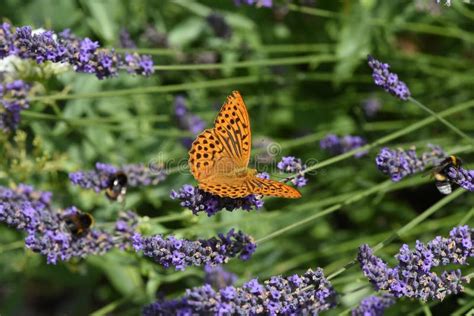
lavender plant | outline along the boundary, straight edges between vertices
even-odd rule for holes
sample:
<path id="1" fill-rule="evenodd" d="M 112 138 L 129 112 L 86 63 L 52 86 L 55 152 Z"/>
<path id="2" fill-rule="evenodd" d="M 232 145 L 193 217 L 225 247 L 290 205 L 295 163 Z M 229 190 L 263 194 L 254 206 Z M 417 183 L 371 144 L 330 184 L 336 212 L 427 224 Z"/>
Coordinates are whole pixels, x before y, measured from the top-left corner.
<path id="1" fill-rule="evenodd" d="M 196 215 L 201 212 L 205 212 L 209 217 L 214 215 L 224 209 L 228 211 L 232 211 L 236 209 L 242 209 L 248 211 L 261 208 L 264 203 L 262 199 L 254 195 L 250 195 L 242 198 L 224 198 L 214 195 L 203 190 L 188 184 L 184 184 L 178 191 L 172 190 L 170 197 L 181 201 L 180 205 L 191 210 Z"/>
<path id="2" fill-rule="evenodd" d="M 22 110 L 29 108 L 28 94 L 31 87 L 27 83 L 22 80 L 15 80 L 15 81 L 4 83 L 0 83 L 0 102 L 2 107 L 0 109 L 0 127 L 4 132 L 13 131 L 17 128 L 20 122 L 20 114 Z"/>
<path id="3" fill-rule="evenodd" d="M 368 65 L 372 68 L 373 72 L 372 76 L 376 85 L 382 87 L 386 91 L 390 93 L 395 96 L 401 100 L 406 101 L 411 95 L 410 91 L 407 86 L 403 81 L 400 81 L 397 74 L 390 71 L 390 65 L 386 63 L 383 63 L 373 57 L 369 55 L 368 58 Z"/>
<path id="4" fill-rule="evenodd" d="M 447 156 L 439 146 L 430 145 L 427 147 L 431 150 L 424 152 L 421 156 L 417 156 L 415 148 L 411 148 L 407 150 L 399 149 L 392 150 L 392 149 L 386 147 L 381 149 L 375 160 L 378 169 L 383 173 L 390 176 L 393 181 L 399 181 L 409 175 L 423 171 L 429 166 L 433 166 Z"/>
<path id="5" fill-rule="evenodd" d="M 206 285 L 188 290 L 181 299 L 158 301 L 144 308 L 143 315 L 207 314 L 216 315 L 233 314 L 244 315 L 248 314 L 255 315 L 296 315 L 317 314 L 331 308 L 335 305 L 336 294 L 324 275 L 323 270 L 319 268 L 314 271 L 310 269 L 303 275 L 293 275 L 288 277 L 274 276 L 262 284 L 257 279 L 253 279 L 240 287 L 228 286 L 219 290 L 214 290 L 210 285 Z"/>
<path id="6" fill-rule="evenodd" d="M 235 283 L 237 279 L 237 275 L 233 273 L 226 271 L 221 265 L 215 266 L 211 266 L 209 265 L 204 267 L 205 274 L 204 283 L 211 285 L 214 289 L 218 290 L 228 287 L 226 286 L 231 286 Z"/>
<path id="7" fill-rule="evenodd" d="M 48 61 L 56 63 L 66 63 L 72 66 L 76 72 L 81 72 L 95 74 L 97 78 L 102 79 L 117 75 L 119 69 L 126 69 L 129 73 L 148 76 L 154 72 L 153 66 L 153 62 L 150 56 L 142 56 L 132 53 L 118 54 L 113 50 L 105 49 L 101 49 L 99 43 L 88 38 L 81 39 L 73 34 L 70 30 L 66 29 L 58 34 L 50 30 L 33 33 L 31 26 L 26 26 L 18 27 L 13 30 L 11 25 L 3 22 L 0 34 L 0 43 L 2 43 L 0 51 L 0 58 L 12 55 L 18 56 L 23 59 L 30 59 L 35 61 L 40 64 Z"/>
<path id="8" fill-rule="evenodd" d="M 205 129 L 205 122 L 198 116 L 190 113 L 186 104 L 186 100 L 184 96 L 179 95 L 175 97 L 174 104 L 174 111 L 175 117 L 177 121 L 178 127 L 183 130 L 191 132 L 195 136 L 196 136 Z M 189 149 L 194 139 L 187 137 L 182 139 L 182 142 L 185 147 Z"/>
<path id="9" fill-rule="evenodd" d="M 334 134 L 329 134 L 320 141 L 320 145 L 321 149 L 327 150 L 329 152 L 334 155 L 336 155 L 344 153 L 363 146 L 366 144 L 366 140 L 359 136 L 355 136 L 347 135 L 343 137 L 339 137 Z M 355 154 L 355 158 L 359 158 L 367 154 L 367 151 L 362 151 Z"/>
<path id="10" fill-rule="evenodd" d="M 216 237 L 206 240 L 200 240 L 194 241 L 182 239 L 177 239 L 172 236 L 164 237 L 160 235 L 145 237 L 137 233 L 133 237 L 133 246 L 137 252 L 142 251 L 145 256 L 151 258 L 156 262 L 166 268 L 174 266 L 176 270 L 184 270 L 187 266 L 216 265 L 225 263 L 232 257 L 238 257 L 243 260 L 248 260 L 255 250 L 256 246 L 252 238 L 239 231 L 237 233 L 232 229 L 226 235 L 220 234 Z"/>
<path id="11" fill-rule="evenodd" d="M 283 157 L 281 161 L 277 163 L 277 168 L 281 171 L 285 173 L 293 173 L 297 175 L 295 177 L 291 178 L 291 182 L 297 187 L 303 187 L 308 183 L 308 179 L 304 177 L 303 171 L 308 167 L 303 163 L 301 159 L 291 156 L 287 156 Z"/>
<path id="12" fill-rule="evenodd" d="M 74 206 L 61 210 L 54 209 L 51 205 L 52 194 L 48 192 L 36 191 L 33 187 L 21 184 L 14 189 L 0 187 L 0 221 L 18 230 L 24 231 L 28 234 L 25 239 L 25 246 L 35 252 L 39 253 L 47 258 L 47 263 L 55 265 L 59 261 L 68 261 L 74 258 L 83 258 L 90 255 L 101 255 L 115 248 L 124 249 L 131 247 L 131 233 L 137 225 L 137 219 L 135 214 L 129 211 L 121 215 L 117 221 L 114 230 L 110 232 L 98 229 L 90 229 L 82 236 L 77 236 L 67 227 L 65 218 L 76 214 L 80 211 Z"/>
<path id="13" fill-rule="evenodd" d="M 362 300 L 358 307 L 352 310 L 352 316 L 369 316 L 367 315 L 376 316 L 383 316 L 386 309 L 396 303 L 394 297 L 389 294 L 385 294 L 381 296 L 377 296 L 373 295 L 367 297 Z"/>
<path id="14" fill-rule="evenodd" d="M 446 296 L 462 292 L 465 284 L 469 282 L 469 278 L 463 276 L 460 270 L 443 271 L 440 275 L 433 271 L 433 268 L 450 264 L 466 265 L 468 259 L 474 256 L 473 241 L 472 237 L 474 230 L 468 226 L 454 227 L 447 238 L 439 236 L 426 244 L 417 240 L 415 249 L 411 250 L 406 243 L 401 247 L 399 253 L 395 256 L 399 262 L 397 266 L 391 268 L 373 253 L 372 249 L 367 245 L 362 245 L 359 249 L 358 260 L 365 276 L 369 279 L 377 291 L 386 291 L 395 297 L 403 297 L 416 298 L 424 301 L 431 300 L 443 300 Z"/>
<path id="15" fill-rule="evenodd" d="M 425 314 L 463 314 L 470 305 L 471 277 L 473 196 L 460 189 L 442 198 L 419 185 L 422 178 L 393 183 L 411 175 L 426 172 L 453 153 L 462 153 L 463 166 L 443 169 L 448 182 L 473 191 L 472 148 L 473 91 L 469 66 L 472 62 L 471 5 L 466 1 L 450 2 L 455 11 L 442 6 L 449 1 L 365 2 L 297 0 L 183 1 L 139 1 L 115 3 L 108 1 L 28 1 L 10 0 L 3 3 L 0 32 L 0 127 L 6 132 L 0 133 L 0 208 L 0 234 L 0 314 L 137 314 L 226 315 L 230 314 L 291 315 L 349 313 L 364 315 L 401 314 L 418 308 L 422 300 Z M 299 200 L 251 196 L 241 199 L 219 198 L 189 184 L 190 174 L 178 172 L 188 159 L 186 147 L 215 115 L 215 103 L 234 89 L 244 94 L 252 127 L 251 165 L 304 189 Z M 358 245 L 376 243 L 395 226 L 406 244 L 388 264 L 366 246 L 361 247 L 362 278 L 378 291 L 353 307 L 356 290 L 350 284 L 361 270 L 353 259 Z M 81 188 L 114 196 L 126 193 L 123 184 L 136 191 L 125 204 L 95 203 L 90 194 L 77 194 Z M 142 161 L 152 153 L 168 158 L 173 171 L 165 174 L 161 166 L 128 163 L 116 166 L 95 161 Z M 92 212 L 97 223 L 75 230 L 70 220 Z M 449 237 L 437 237 L 428 243 L 413 240 L 451 229 L 458 224 Z M 395 245 L 394 235 L 372 249 L 389 253 Z M 376 166 L 388 179 L 374 173 L 374 159 L 362 155 L 361 146 L 377 153 Z M 369 50 L 385 56 L 390 65 L 369 56 L 369 68 L 363 60 Z M 426 119 L 400 100 L 415 104 L 430 114 Z M 187 108 L 187 98 L 204 111 L 198 115 Z M 298 274 L 314 264 L 325 266 L 326 278 L 320 269 Z M 262 134 L 278 147 L 276 152 L 269 150 L 269 140 L 258 146 Z M 41 192 L 18 182 L 30 183 L 55 193 Z M 377 85 L 396 97 L 380 94 L 373 98 Z M 314 170 L 325 170 L 309 182 L 309 173 Z M 24 26 L 44 23 L 47 30 Z M 319 151 L 313 144 L 327 136 Z M 24 253 L 25 245 L 41 254 Z M 79 166 L 95 166 L 90 170 L 74 170 Z M 281 150 L 286 154 L 281 161 L 275 161 Z M 259 212 L 220 212 L 240 209 Z M 421 97 L 433 110 L 413 98 Z M 440 121 L 457 134 L 446 132 Z M 154 70 L 160 70 L 160 75 L 148 78 Z M 133 212 L 125 211 L 127 204 L 133 205 Z M 408 145 L 417 143 L 418 153 Z M 350 130 L 352 135 L 338 134 Z"/>
<path id="16" fill-rule="evenodd" d="M 128 164 L 118 167 L 106 163 L 96 162 L 94 170 L 87 171 L 77 171 L 69 174 L 69 178 L 72 184 L 79 186 L 86 189 L 91 189 L 98 193 L 105 190 L 111 186 L 111 181 L 117 173 L 123 173 L 127 178 L 127 187 L 135 187 L 156 185 L 166 178 L 166 173 L 163 168 L 154 165 L 146 166 L 142 164 Z"/>

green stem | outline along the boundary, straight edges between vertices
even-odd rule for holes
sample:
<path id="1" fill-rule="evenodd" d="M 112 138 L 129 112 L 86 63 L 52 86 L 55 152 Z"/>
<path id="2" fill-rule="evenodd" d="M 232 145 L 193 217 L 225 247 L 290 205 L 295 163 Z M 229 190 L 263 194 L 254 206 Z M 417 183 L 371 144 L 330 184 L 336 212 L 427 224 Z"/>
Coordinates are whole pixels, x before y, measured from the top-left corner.
<path id="1" fill-rule="evenodd" d="M 169 122 L 170 120 L 169 115 L 142 115 L 123 118 L 119 117 L 99 117 L 91 118 L 87 117 L 81 118 L 67 118 L 60 115 L 56 115 L 43 113 L 35 112 L 28 110 L 23 110 L 21 113 L 22 116 L 38 119 L 57 121 L 62 121 L 69 122 L 75 124 L 88 125 L 92 125 L 106 123 L 120 123 L 125 121 L 136 120 L 143 120 L 155 122 Z"/>
<path id="2" fill-rule="evenodd" d="M 338 18 L 341 14 L 339 13 L 327 10 L 320 9 L 303 6 L 301 6 L 296 4 L 288 3 L 287 8 L 291 11 L 299 12 L 304 13 L 310 15 L 327 18 Z"/>
<path id="3" fill-rule="evenodd" d="M 333 50 L 334 44 L 326 43 L 306 43 L 301 44 L 287 44 L 265 45 L 256 48 L 256 51 L 269 54 L 274 53 L 294 53 L 317 52 L 325 52 L 327 53 Z"/>
<path id="4" fill-rule="evenodd" d="M 410 101 L 415 104 L 435 118 L 445 125 L 460 136 L 467 140 L 468 141 L 474 144 L 474 140 L 466 134 L 453 125 L 438 114 L 433 111 L 414 98 L 413 97 L 409 97 Z"/>
<path id="5" fill-rule="evenodd" d="M 431 116 L 395 132 L 389 134 L 381 138 L 374 142 L 342 154 L 331 158 L 309 167 L 299 173 L 307 173 L 349 158 L 358 153 L 362 152 L 367 151 L 373 148 L 381 145 L 419 129 L 432 123 L 437 119 Z M 459 104 L 444 111 L 438 113 L 438 116 L 443 117 L 451 115 L 473 107 L 474 107 L 474 100 L 471 100 L 464 103 Z M 299 174 L 296 174 L 292 176 L 293 178 Z"/>
<path id="6" fill-rule="evenodd" d="M 431 311 L 429 307 L 426 303 L 422 302 L 421 301 L 422 306 L 425 316 L 432 316 L 432 315 Z"/>
<path id="7" fill-rule="evenodd" d="M 269 81 L 273 79 L 271 77 L 263 78 L 259 76 L 245 76 L 243 77 L 237 77 L 205 81 L 201 81 L 189 83 L 147 87 L 115 90 L 98 92 L 93 93 L 73 94 L 70 95 L 58 94 L 46 96 L 39 96 L 30 98 L 31 101 L 58 100 L 68 100 L 81 99 L 94 98 L 115 97 L 119 97 L 135 95 L 146 94 L 165 93 L 181 91 L 199 89 L 213 88 L 217 87 L 232 86 L 256 83 L 262 81 Z"/>
<path id="8" fill-rule="evenodd" d="M 387 180 L 374 186 L 367 190 L 361 192 L 350 197 L 343 202 L 332 206 L 323 210 L 323 211 L 317 213 L 304 219 L 282 228 L 271 233 L 266 236 L 256 240 L 257 245 L 267 241 L 280 235 L 295 228 L 306 224 L 320 217 L 327 215 L 336 211 L 340 209 L 345 206 L 360 200 L 370 195 L 385 189 L 392 183 L 391 180 Z"/>
<path id="9" fill-rule="evenodd" d="M 278 58 L 269 59 L 253 60 L 239 62 L 223 63 L 194 64 L 184 65 L 158 65 L 153 68 L 156 70 L 177 71 L 202 70 L 218 69 L 231 68 L 242 68 L 258 66 L 288 65 L 304 64 L 309 63 L 314 63 L 329 62 L 337 60 L 336 56 L 330 55 L 311 55 L 307 56 L 302 56 Z"/>
<path id="10" fill-rule="evenodd" d="M 465 215 L 459 223 L 458 226 L 460 226 L 464 225 L 473 217 L 474 213 L 474 207 L 472 208 L 471 208 L 469 212 Z"/>
<path id="11" fill-rule="evenodd" d="M 394 240 L 398 238 L 401 238 L 404 234 L 417 225 L 449 203 L 454 200 L 461 195 L 467 191 L 459 189 L 452 193 L 453 194 L 448 195 L 434 204 L 412 220 L 396 231 L 387 238 L 376 245 L 372 248 L 374 253 L 386 246 Z M 332 279 L 350 268 L 358 262 L 354 259 L 345 265 L 340 269 L 331 274 L 327 278 L 328 280 Z"/>
<path id="12" fill-rule="evenodd" d="M 90 314 L 92 316 L 102 316 L 109 315 L 117 308 L 121 305 L 128 301 L 128 297 L 123 297 L 123 298 L 116 300 L 99 309 L 95 311 Z"/>
<path id="13" fill-rule="evenodd" d="M 333 50 L 334 44 L 328 43 L 299 43 L 295 44 L 281 44 L 263 45 L 253 48 L 254 51 L 258 53 L 272 54 L 293 53 L 301 53 L 322 52 L 327 53 Z M 193 48 L 192 51 L 186 50 L 182 50 L 171 48 L 138 48 L 131 50 L 132 49 L 116 48 L 115 50 L 120 53 L 131 52 L 135 52 L 139 54 L 170 56 L 186 53 L 207 52 L 221 52 L 229 49 L 228 45 L 227 46 L 215 47 L 211 49 L 207 48 Z"/>

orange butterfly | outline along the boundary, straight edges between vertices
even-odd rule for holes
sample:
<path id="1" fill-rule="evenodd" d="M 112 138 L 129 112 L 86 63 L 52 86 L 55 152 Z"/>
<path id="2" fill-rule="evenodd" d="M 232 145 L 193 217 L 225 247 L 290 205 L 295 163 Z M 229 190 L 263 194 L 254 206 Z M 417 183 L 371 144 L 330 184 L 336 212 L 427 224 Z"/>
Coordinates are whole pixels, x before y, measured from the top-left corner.
<path id="1" fill-rule="evenodd" d="M 280 182 L 256 177 L 257 170 L 248 168 L 251 145 L 251 135 L 249 115 L 239 91 L 233 91 L 222 107 L 214 122 L 214 128 L 204 130 L 193 143 L 189 153 L 189 165 L 193 175 L 199 183 L 199 188 L 203 190 L 221 197 L 241 198 L 252 194 L 273 196 L 289 198 L 300 198 L 301 194 L 295 189 Z"/>

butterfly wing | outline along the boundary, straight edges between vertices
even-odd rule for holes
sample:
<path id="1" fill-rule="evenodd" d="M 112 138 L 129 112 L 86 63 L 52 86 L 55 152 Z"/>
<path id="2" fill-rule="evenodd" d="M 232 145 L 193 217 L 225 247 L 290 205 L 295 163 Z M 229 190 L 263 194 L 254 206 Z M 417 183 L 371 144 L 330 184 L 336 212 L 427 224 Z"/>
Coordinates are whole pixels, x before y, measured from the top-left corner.
<path id="1" fill-rule="evenodd" d="M 208 129 L 199 134 L 193 143 L 189 152 L 189 165 L 192 173 L 197 180 L 200 181 L 221 175 L 225 175 L 229 176 L 235 169 L 247 167 L 250 157 L 251 136 L 249 116 L 242 98 L 239 92 L 234 91 L 226 100 L 215 120 L 215 127 L 212 129 Z"/>
<path id="2" fill-rule="evenodd" d="M 251 193 L 260 195 L 280 197 L 287 198 L 301 198 L 301 193 L 294 188 L 283 183 L 278 181 L 267 179 L 262 179 L 257 177 L 253 177 L 246 180 L 245 183 Z"/>
<path id="3" fill-rule="evenodd" d="M 244 184 L 245 178 L 235 178 L 231 179 L 224 177 L 215 177 L 205 181 L 199 183 L 199 188 L 214 195 L 217 195 L 221 197 L 240 198 L 245 197 L 253 193 L 247 188 L 249 187 Z"/>
<path id="4" fill-rule="evenodd" d="M 251 139 L 251 133 L 249 116 L 244 102 L 241 95 L 238 91 L 234 91 L 227 98 L 215 120 L 214 132 L 218 139 L 222 144 L 224 151 L 223 155 L 232 159 L 235 163 L 236 168 L 246 168 L 248 165 L 250 157 Z"/>
<path id="5" fill-rule="evenodd" d="M 214 130 L 212 129 L 207 129 L 197 136 L 197 137 L 192 144 L 189 154 L 189 158 L 188 163 L 191 171 L 196 180 L 201 181 L 210 177 L 216 164 L 222 157 L 223 150 L 222 145 L 215 135 Z"/>
<path id="6" fill-rule="evenodd" d="M 239 198 L 254 194 L 291 198 L 298 198 L 302 195 L 295 189 L 280 182 L 263 179 L 248 175 L 238 176 L 234 171 L 238 169 L 247 168 L 250 159 L 251 137 L 250 122 L 247 110 L 239 92 L 234 91 L 227 99 L 216 118 L 214 128 L 203 131 L 193 143 L 189 152 L 189 165 L 192 173 L 198 182 L 200 188 L 210 193 L 223 197 Z"/>
<path id="7" fill-rule="evenodd" d="M 242 178 L 236 179 L 231 182 L 224 178 L 220 179 L 216 178 L 209 181 L 200 182 L 199 187 L 203 190 L 222 197 L 240 198 L 245 197 L 251 194 L 289 198 L 301 198 L 301 193 L 295 189 L 281 182 L 267 179 L 263 179 L 256 177 L 249 177 L 247 178 Z"/>

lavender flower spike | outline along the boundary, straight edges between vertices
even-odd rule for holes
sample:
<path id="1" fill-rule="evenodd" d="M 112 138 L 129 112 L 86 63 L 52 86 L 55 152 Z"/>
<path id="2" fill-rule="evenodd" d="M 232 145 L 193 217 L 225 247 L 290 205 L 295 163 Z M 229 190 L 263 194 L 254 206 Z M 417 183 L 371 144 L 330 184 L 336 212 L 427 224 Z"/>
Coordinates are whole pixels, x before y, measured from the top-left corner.
<path id="1" fill-rule="evenodd" d="M 137 233 L 133 237 L 133 246 L 137 252 L 142 251 L 145 256 L 152 258 L 156 262 L 166 268 L 173 266 L 178 270 L 184 270 L 187 266 L 216 265 L 225 263 L 232 257 L 238 257 L 243 260 L 249 259 L 255 250 L 256 246 L 251 237 L 239 231 L 236 234 L 232 228 L 226 235 L 220 234 L 216 237 L 206 240 L 202 240 L 194 241 L 182 239 L 177 239 L 172 236 L 164 237 L 160 235 L 145 237 Z"/>
<path id="2" fill-rule="evenodd" d="M 395 303 L 394 297 L 388 294 L 385 294 L 381 296 L 369 296 L 363 299 L 358 307 L 352 310 L 352 316 L 383 316 L 385 310 Z"/>
<path id="3" fill-rule="evenodd" d="M 94 170 L 88 171 L 78 171 L 69 174 L 69 178 L 72 183 L 87 189 L 93 189 L 96 193 L 105 190 L 111 186 L 111 180 L 119 172 L 124 174 L 127 178 L 127 187 L 134 187 L 155 185 L 162 181 L 166 178 L 166 173 L 162 168 L 153 165 L 147 166 L 140 164 L 128 164 L 121 167 L 116 167 L 109 164 L 97 162 Z"/>
<path id="4" fill-rule="evenodd" d="M 444 271 L 440 276 L 431 270 L 436 267 L 451 264 L 467 265 L 467 259 L 474 257 L 474 249 L 473 245 L 474 229 L 467 226 L 463 226 L 452 229 L 448 238 L 438 236 L 427 244 L 417 241 L 415 249 L 411 250 L 407 245 L 403 245 L 396 257 L 400 263 L 393 268 L 388 267 L 382 260 L 374 255 L 371 248 L 367 245 L 360 246 L 358 260 L 364 273 L 377 291 L 386 291 L 395 297 L 407 297 L 420 299 L 424 301 L 430 300 L 443 300 L 447 295 L 463 292 L 463 284 L 470 282 L 468 278 L 463 277 L 460 270 Z"/>
<path id="5" fill-rule="evenodd" d="M 301 159 L 291 156 L 287 156 L 282 158 L 282 160 L 277 164 L 277 168 L 282 171 L 286 173 L 299 173 L 290 181 L 297 187 L 303 187 L 308 183 L 308 179 L 304 177 L 304 174 L 300 172 L 306 169 L 307 165 L 303 164 Z"/>
<path id="6" fill-rule="evenodd" d="M 273 4 L 272 0 L 234 0 L 234 3 L 238 6 L 243 5 L 241 4 L 250 5 L 254 5 L 264 7 L 271 8 Z"/>
<path id="7" fill-rule="evenodd" d="M 316 315 L 335 306 L 336 293 L 324 275 L 322 269 L 317 268 L 315 272 L 310 269 L 304 274 L 300 276 L 296 274 L 288 277 L 274 276 L 262 284 L 256 279 L 251 280 L 240 287 L 229 286 L 219 290 L 215 290 L 209 285 L 188 289 L 182 298 L 166 301 L 158 301 L 145 307 L 143 311 L 143 316 L 168 315 L 297 315 Z"/>
<path id="8" fill-rule="evenodd" d="M 29 106 L 29 102 L 27 98 L 30 88 L 30 86 L 21 80 L 17 80 L 3 84 L 0 82 L 0 129 L 6 132 L 15 130 L 18 126 L 20 122 L 20 113 L 23 109 L 27 109 Z"/>
<path id="9" fill-rule="evenodd" d="M 177 199 L 181 201 L 181 206 L 190 209 L 195 216 L 200 212 L 205 212 L 209 217 L 214 215 L 224 209 L 228 211 L 232 211 L 236 209 L 242 209 L 248 211 L 261 208 L 264 203 L 262 199 L 254 195 L 253 194 L 242 198 L 225 198 L 214 195 L 191 185 L 186 184 L 177 191 L 173 190 L 169 196 L 173 199 Z"/>
<path id="10" fill-rule="evenodd" d="M 205 274 L 205 278 L 204 283 L 211 285 L 215 289 L 222 289 L 233 285 L 237 279 L 237 276 L 233 273 L 226 271 L 221 265 L 213 266 L 208 265 L 204 267 Z"/>
<path id="11" fill-rule="evenodd" d="M 447 175 L 450 181 L 456 183 L 460 186 L 469 191 L 474 192 L 474 170 L 468 170 L 461 167 L 457 168 L 458 169 L 451 167 L 448 172 Z"/>
<path id="12" fill-rule="evenodd" d="M 189 112 L 189 110 L 186 104 L 186 99 L 183 95 L 179 95 L 175 97 L 174 104 L 175 117 L 179 128 L 182 130 L 189 131 L 196 137 L 205 127 L 205 123 L 200 117 Z M 194 138 L 187 137 L 182 139 L 182 143 L 186 148 L 190 148 Z"/>
<path id="13" fill-rule="evenodd" d="M 329 134 L 320 141 L 320 148 L 329 151 L 331 154 L 336 155 L 344 153 L 363 146 L 366 144 L 366 140 L 359 136 L 355 136 L 347 135 L 343 137 L 339 137 L 333 134 Z M 367 154 L 367 151 L 363 151 L 356 154 L 355 155 L 356 158 L 359 158 Z"/>
<path id="14" fill-rule="evenodd" d="M 70 207 L 63 211 L 56 210 L 51 207 L 51 193 L 47 192 L 35 191 L 31 186 L 19 185 L 16 189 L 10 189 L 0 186 L 0 221 L 27 233 L 25 240 L 25 246 L 33 251 L 41 254 L 46 257 L 49 264 L 55 264 L 59 261 L 68 261 L 73 258 L 83 258 L 90 255 L 100 255 L 114 248 L 124 249 L 131 247 L 131 232 L 135 231 L 137 221 L 135 213 L 129 212 L 120 215 L 115 228 L 112 232 L 95 229 L 90 229 L 84 234 L 80 236 L 75 235 L 67 226 L 65 218 L 78 213 L 78 208 Z"/>
<path id="15" fill-rule="evenodd" d="M 411 95 L 411 94 L 406 84 L 398 79 L 398 75 L 389 71 L 390 67 L 388 64 L 380 62 L 380 61 L 369 55 L 368 58 L 368 65 L 372 68 L 373 72 L 372 76 L 376 85 L 382 87 L 386 91 L 390 93 L 400 99 L 406 101 Z"/>
<path id="16" fill-rule="evenodd" d="M 57 34 L 50 30 L 39 32 L 34 32 L 30 26 L 17 27 L 13 33 L 9 24 L 4 23 L 0 30 L 0 58 L 13 55 L 17 56 L 23 59 L 30 59 L 35 61 L 39 64 L 46 62 L 68 64 L 72 66 L 76 72 L 89 73 L 94 74 L 100 79 L 116 76 L 119 69 L 125 69 L 130 73 L 148 76 L 154 72 L 153 63 L 150 56 L 141 56 L 137 54 L 127 54 L 124 56 L 112 50 L 100 48 L 99 43 L 88 38 L 80 39 L 67 30 Z"/>
<path id="17" fill-rule="evenodd" d="M 423 171 L 428 167 L 432 166 L 443 159 L 446 155 L 442 149 L 438 146 L 432 145 L 428 145 L 430 150 L 425 152 L 421 156 L 417 156 L 415 148 L 412 148 L 407 150 L 399 149 L 382 148 L 375 160 L 378 169 L 383 173 L 390 176 L 392 180 L 396 182 L 409 175 Z"/>

